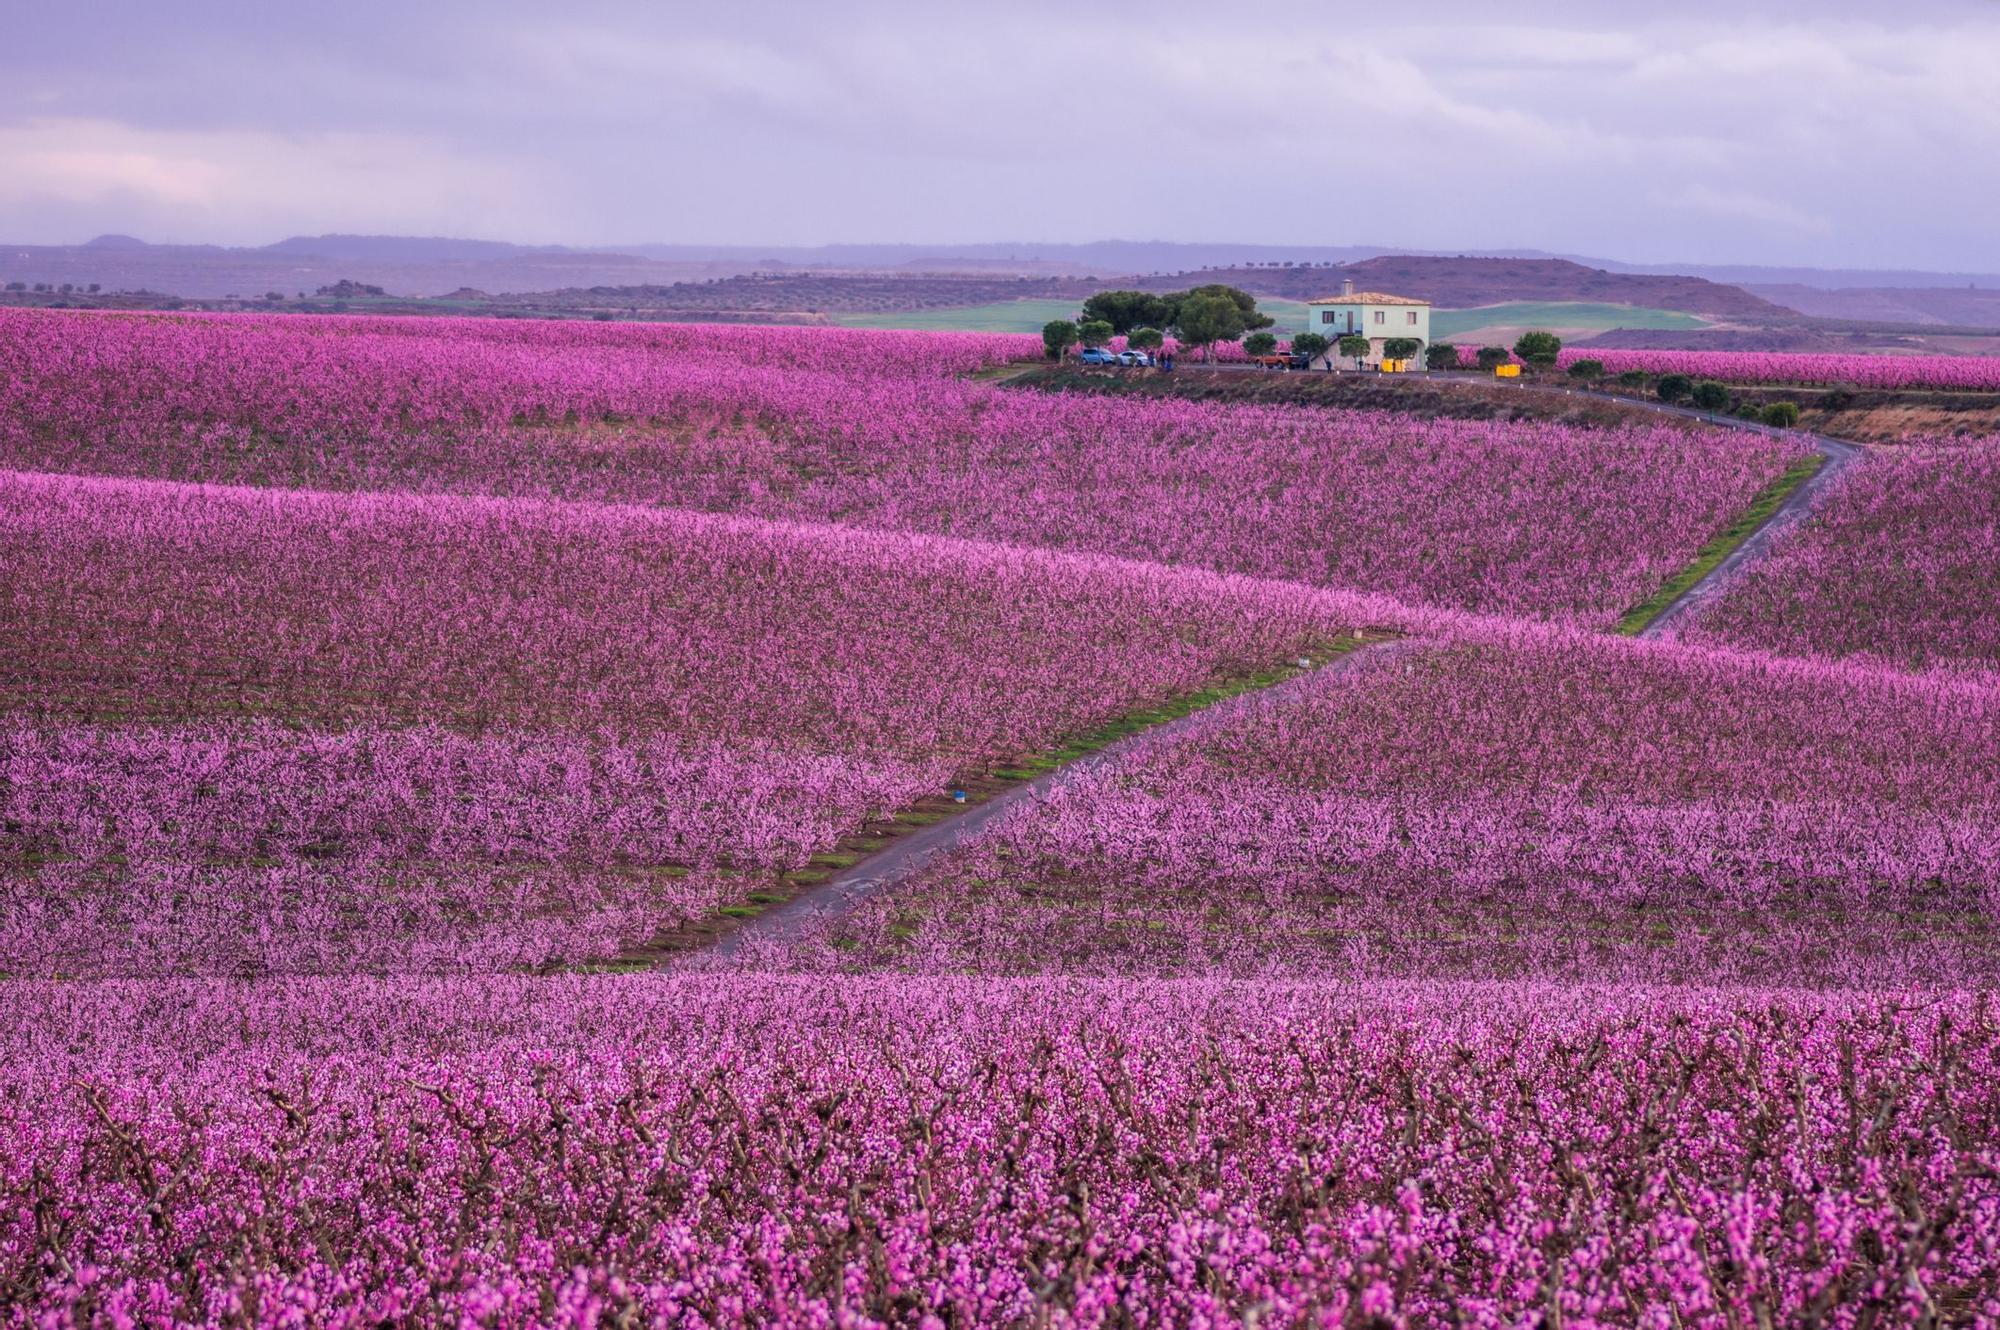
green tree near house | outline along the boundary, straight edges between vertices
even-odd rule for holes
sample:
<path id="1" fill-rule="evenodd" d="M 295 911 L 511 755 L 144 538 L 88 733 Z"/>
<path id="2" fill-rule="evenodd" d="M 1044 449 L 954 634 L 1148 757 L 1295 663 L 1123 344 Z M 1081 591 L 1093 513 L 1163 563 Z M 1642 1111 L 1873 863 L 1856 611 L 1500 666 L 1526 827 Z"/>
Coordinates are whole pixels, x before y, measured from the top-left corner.
<path id="1" fill-rule="evenodd" d="M 1204 358 L 1215 342 L 1239 340 L 1248 330 L 1242 309 L 1235 301 L 1224 295 L 1211 293 L 1191 293 L 1176 306 L 1174 328 L 1181 341 L 1202 350 Z"/>
<path id="2" fill-rule="evenodd" d="M 1098 319 L 1088 319 L 1077 326 L 1077 338 L 1084 346 L 1092 348 L 1101 347 L 1108 343 L 1115 334 L 1114 327 L 1109 321 Z"/>
<path id="3" fill-rule="evenodd" d="M 1069 347 L 1077 342 L 1078 330 L 1076 323 L 1066 320 L 1053 320 L 1043 326 L 1042 335 L 1046 358 L 1059 361 L 1066 353 Z"/>
<path id="4" fill-rule="evenodd" d="M 1275 352 L 1277 345 L 1277 336 L 1269 331 L 1260 331 L 1246 334 L 1241 341 L 1244 352 L 1251 356 L 1266 356 Z"/>
<path id="5" fill-rule="evenodd" d="M 1337 344 L 1339 354 L 1354 361 L 1356 368 L 1360 368 L 1370 352 L 1370 343 L 1367 337 L 1356 334 L 1348 334 L 1340 337 Z"/>
<path id="6" fill-rule="evenodd" d="M 1459 368 L 1460 363 L 1457 346 L 1450 343 L 1433 343 L 1425 349 L 1424 358 L 1426 369 L 1435 371 L 1452 370 Z"/>
<path id="7" fill-rule="evenodd" d="M 1291 349 L 1294 354 L 1305 356 L 1309 362 L 1325 354 L 1332 344 L 1324 335 L 1308 331 L 1295 334 L 1291 341 Z"/>
<path id="8" fill-rule="evenodd" d="M 1477 353 L 1477 364 L 1480 369 L 1488 372 L 1510 362 L 1510 356 L 1506 348 L 1491 346 L 1480 347 Z"/>
<path id="9" fill-rule="evenodd" d="M 1514 354 L 1525 363 L 1538 369 L 1548 369 L 1554 366 L 1559 356 L 1562 346 L 1561 340 L 1554 334 L 1543 331 L 1530 331 L 1523 334 L 1514 345 Z"/>
<path id="10" fill-rule="evenodd" d="M 1177 327 L 1182 307 L 1189 301 L 1198 297 L 1219 297 L 1229 300 L 1239 311 L 1245 333 L 1273 326 L 1276 320 L 1258 309 L 1255 297 L 1241 289 L 1216 282 L 1162 297 L 1168 308 L 1167 324 Z"/>
<path id="11" fill-rule="evenodd" d="M 1414 358 L 1423 347 L 1423 343 L 1418 339 L 1403 337 L 1385 339 L 1383 352 L 1384 358 L 1399 361 Z"/>

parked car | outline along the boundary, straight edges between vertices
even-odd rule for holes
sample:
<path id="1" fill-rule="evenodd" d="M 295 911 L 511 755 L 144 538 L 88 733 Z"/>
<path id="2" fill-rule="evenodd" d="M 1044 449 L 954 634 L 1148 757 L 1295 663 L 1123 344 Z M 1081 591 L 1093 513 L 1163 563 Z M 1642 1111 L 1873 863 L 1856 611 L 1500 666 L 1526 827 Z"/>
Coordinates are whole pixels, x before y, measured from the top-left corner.
<path id="1" fill-rule="evenodd" d="M 1295 370 L 1307 370 L 1311 368 L 1313 357 L 1299 352 L 1292 352 L 1285 357 L 1288 369 Z"/>
<path id="2" fill-rule="evenodd" d="M 1151 356 L 1144 351 L 1128 349 L 1117 353 L 1118 362 L 1122 365 L 1140 367 L 1150 367 L 1153 363 Z"/>
<path id="3" fill-rule="evenodd" d="M 1081 354 L 1080 359 L 1081 363 L 1088 365 L 1114 365 L 1119 363 L 1117 355 L 1103 348 L 1091 347 L 1084 350 Z"/>
<path id="4" fill-rule="evenodd" d="M 1290 354 L 1282 353 L 1272 353 L 1249 357 L 1251 363 L 1266 369 L 1289 369 L 1291 360 Z"/>

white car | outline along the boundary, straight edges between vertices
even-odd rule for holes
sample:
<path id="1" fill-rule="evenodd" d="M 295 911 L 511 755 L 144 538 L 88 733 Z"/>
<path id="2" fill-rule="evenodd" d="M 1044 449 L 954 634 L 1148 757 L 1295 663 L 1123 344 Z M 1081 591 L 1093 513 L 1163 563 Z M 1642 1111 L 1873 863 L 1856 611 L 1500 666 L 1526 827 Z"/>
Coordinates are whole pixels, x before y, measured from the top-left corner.
<path id="1" fill-rule="evenodd" d="M 1118 353 L 1118 360 L 1121 365 L 1141 367 L 1149 367 L 1154 363 L 1150 355 L 1144 351 L 1127 349 Z"/>

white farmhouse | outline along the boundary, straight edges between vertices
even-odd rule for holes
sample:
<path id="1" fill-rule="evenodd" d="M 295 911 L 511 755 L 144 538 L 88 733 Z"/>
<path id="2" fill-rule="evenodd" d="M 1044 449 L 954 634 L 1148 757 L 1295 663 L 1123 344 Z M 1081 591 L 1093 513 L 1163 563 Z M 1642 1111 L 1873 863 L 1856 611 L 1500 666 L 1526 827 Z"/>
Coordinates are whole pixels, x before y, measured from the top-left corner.
<path id="1" fill-rule="evenodd" d="M 1430 345 L 1431 304 L 1425 301 L 1376 292 L 1355 292 L 1352 280 L 1344 282 L 1341 295 L 1308 301 L 1308 329 L 1336 343 L 1343 336 L 1363 336 L 1369 339 L 1370 350 L 1364 364 L 1380 365 L 1386 340 L 1406 337 Z M 1351 365 L 1353 361 L 1339 357 L 1337 350 L 1327 352 L 1336 365 Z"/>

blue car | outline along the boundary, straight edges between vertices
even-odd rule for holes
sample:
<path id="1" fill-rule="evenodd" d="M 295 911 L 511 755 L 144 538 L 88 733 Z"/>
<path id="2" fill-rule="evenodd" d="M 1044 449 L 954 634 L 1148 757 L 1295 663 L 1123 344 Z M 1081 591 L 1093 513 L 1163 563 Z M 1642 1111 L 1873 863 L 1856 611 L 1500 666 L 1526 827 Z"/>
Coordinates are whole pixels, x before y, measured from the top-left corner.
<path id="1" fill-rule="evenodd" d="M 1115 354 L 1102 348 L 1085 348 L 1080 357 L 1081 363 L 1088 365 L 1115 365 L 1119 363 L 1118 358 Z"/>

